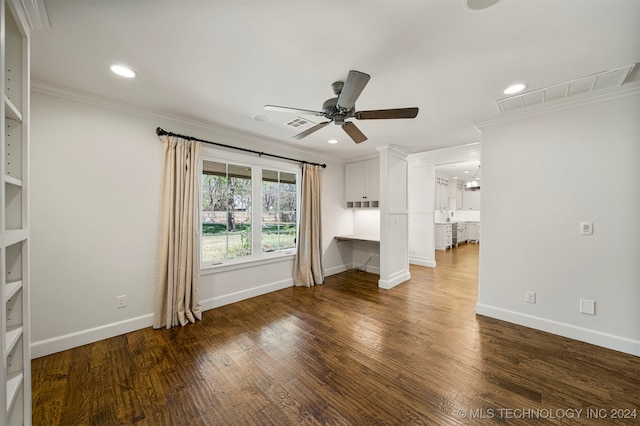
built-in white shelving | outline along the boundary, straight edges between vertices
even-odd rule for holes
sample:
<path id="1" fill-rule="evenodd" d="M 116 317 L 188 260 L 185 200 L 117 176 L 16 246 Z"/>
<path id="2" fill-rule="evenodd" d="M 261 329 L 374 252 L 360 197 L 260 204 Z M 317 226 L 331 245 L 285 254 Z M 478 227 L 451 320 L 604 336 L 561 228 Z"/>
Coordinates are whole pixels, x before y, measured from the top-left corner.
<path id="1" fill-rule="evenodd" d="M 31 424 L 31 397 L 29 295 L 29 253 L 28 174 L 29 160 L 29 28 L 22 0 L 0 0 L 0 42 L 1 46 L 0 63 L 1 124 L 0 143 L 0 175 L 2 179 L 0 187 L 0 284 L 2 288 L 0 308 L 0 350 L 2 361 L 0 372 L 0 425 L 20 425 Z"/>

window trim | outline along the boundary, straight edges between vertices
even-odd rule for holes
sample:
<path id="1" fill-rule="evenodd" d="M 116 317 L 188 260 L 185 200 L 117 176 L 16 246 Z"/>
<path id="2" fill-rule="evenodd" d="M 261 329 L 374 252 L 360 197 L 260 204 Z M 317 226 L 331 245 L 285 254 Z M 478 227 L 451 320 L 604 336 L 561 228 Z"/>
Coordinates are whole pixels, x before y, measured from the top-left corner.
<path id="1" fill-rule="evenodd" d="M 200 271 L 206 274 L 238 269 L 248 266 L 255 266 L 293 259 L 297 250 L 298 239 L 296 236 L 296 247 L 272 252 L 262 252 L 261 237 L 256 239 L 256 233 L 261 235 L 262 225 L 262 169 L 268 169 L 295 174 L 296 178 L 296 235 L 299 235 L 302 171 L 300 166 L 292 163 L 259 157 L 247 154 L 224 151 L 203 145 L 201 150 L 198 174 L 202 177 L 204 161 L 214 161 L 245 165 L 252 168 L 252 255 L 218 261 L 202 261 L 202 232 L 200 232 L 199 250 L 200 262 Z M 202 231 L 202 178 L 198 182 L 199 227 Z M 255 203 L 256 198 L 258 202 L 259 210 L 256 210 Z M 259 199 L 254 197 L 256 193 L 260 195 Z"/>

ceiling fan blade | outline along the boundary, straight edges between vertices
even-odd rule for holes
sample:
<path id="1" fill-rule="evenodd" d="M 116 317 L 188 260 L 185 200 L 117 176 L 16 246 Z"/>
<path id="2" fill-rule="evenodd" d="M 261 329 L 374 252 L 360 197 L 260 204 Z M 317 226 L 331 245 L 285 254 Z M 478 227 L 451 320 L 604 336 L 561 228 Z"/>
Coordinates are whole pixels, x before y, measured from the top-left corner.
<path id="1" fill-rule="evenodd" d="M 337 105 L 342 108 L 349 110 L 354 108 L 357 99 L 370 79 L 370 75 L 354 70 L 350 70 L 338 99 Z"/>
<path id="2" fill-rule="evenodd" d="M 306 114 L 307 115 L 323 116 L 325 115 L 321 112 L 303 109 L 287 107 L 272 105 L 265 105 L 263 108 L 266 110 L 282 112 L 289 112 Z"/>
<path id="3" fill-rule="evenodd" d="M 361 143 L 367 140 L 367 137 L 360 131 L 356 125 L 351 122 L 345 122 L 345 123 L 342 127 L 345 132 L 352 138 L 355 143 Z"/>
<path id="4" fill-rule="evenodd" d="M 355 113 L 354 117 L 361 120 L 364 119 L 397 119 L 414 118 L 417 116 L 419 108 L 415 107 L 410 108 L 390 109 L 379 110 L 359 111 Z"/>
<path id="5" fill-rule="evenodd" d="M 312 127 L 300 133 L 293 136 L 292 139 L 299 140 L 322 128 L 326 126 L 326 125 L 330 123 L 330 121 L 326 122 L 319 123 Z"/>

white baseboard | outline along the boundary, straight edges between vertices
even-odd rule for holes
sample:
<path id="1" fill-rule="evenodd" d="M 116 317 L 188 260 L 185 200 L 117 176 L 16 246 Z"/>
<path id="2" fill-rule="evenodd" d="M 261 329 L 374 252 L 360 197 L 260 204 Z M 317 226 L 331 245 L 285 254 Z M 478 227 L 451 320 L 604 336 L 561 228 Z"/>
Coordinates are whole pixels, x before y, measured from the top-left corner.
<path id="1" fill-rule="evenodd" d="M 409 256 L 409 262 L 410 264 L 422 266 L 434 268 L 436 267 L 436 263 L 435 260 L 428 259 L 428 258 L 413 256 Z"/>
<path id="2" fill-rule="evenodd" d="M 201 306 L 203 311 L 205 311 L 241 301 L 244 300 L 293 286 L 293 279 L 289 277 L 289 279 L 267 284 L 236 292 L 214 297 L 209 299 L 201 300 Z"/>
<path id="3" fill-rule="evenodd" d="M 485 316 L 509 322 L 569 338 L 603 347 L 636 356 L 640 356 L 640 341 L 568 324 L 529 315 L 517 312 L 478 303 L 476 306 L 476 313 Z"/>
<path id="4" fill-rule="evenodd" d="M 335 267 L 329 268 L 324 270 L 324 277 L 329 276 L 337 274 L 343 272 L 347 271 L 353 268 L 353 264 L 343 264 L 345 265 L 340 265 Z"/>
<path id="5" fill-rule="evenodd" d="M 142 329 L 153 326 L 153 313 L 126 320 L 72 333 L 32 343 L 31 348 L 31 355 L 33 359 L 81 346 Z M 205 311 L 229 304 L 293 286 L 293 279 L 288 279 L 281 281 L 260 286 L 208 299 L 201 301 L 201 309 Z"/>
<path id="6" fill-rule="evenodd" d="M 409 271 L 400 271 L 400 272 L 393 274 L 387 279 L 380 279 L 378 282 L 378 287 L 386 289 L 390 289 L 410 279 L 411 276 Z"/>
<path id="7" fill-rule="evenodd" d="M 32 343 L 30 348 L 32 360 L 37 358 L 66 350 L 113 337 L 152 326 L 153 324 L 153 314 L 149 314 L 126 320 L 68 334 Z"/>

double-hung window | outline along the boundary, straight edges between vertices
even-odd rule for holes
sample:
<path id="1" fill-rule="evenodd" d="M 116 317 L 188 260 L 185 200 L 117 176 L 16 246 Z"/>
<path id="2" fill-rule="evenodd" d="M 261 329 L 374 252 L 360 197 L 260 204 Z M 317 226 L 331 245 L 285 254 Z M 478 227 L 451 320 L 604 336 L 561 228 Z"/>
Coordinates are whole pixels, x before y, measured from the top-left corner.
<path id="1" fill-rule="evenodd" d="M 205 151 L 201 164 L 201 262 L 203 268 L 229 263 L 239 263 L 295 253 L 297 239 L 300 171 L 298 166 L 242 155 L 224 157 Z"/>

